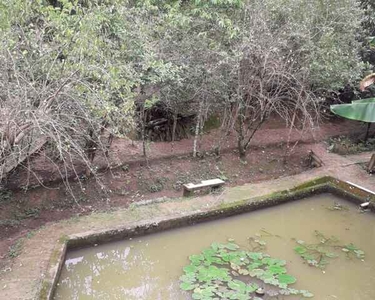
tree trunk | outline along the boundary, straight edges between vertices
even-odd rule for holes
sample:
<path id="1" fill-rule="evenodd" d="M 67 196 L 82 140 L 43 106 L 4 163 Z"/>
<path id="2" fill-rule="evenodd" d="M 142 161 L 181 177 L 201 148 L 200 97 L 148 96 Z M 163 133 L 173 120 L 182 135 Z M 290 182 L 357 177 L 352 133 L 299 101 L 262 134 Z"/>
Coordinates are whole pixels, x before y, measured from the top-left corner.
<path id="1" fill-rule="evenodd" d="M 110 147 L 111 147 L 114 137 L 113 133 L 110 133 L 107 141 L 107 146 L 105 151 L 105 155 L 108 159 L 109 155 Z"/>
<path id="2" fill-rule="evenodd" d="M 147 158 L 146 143 L 146 132 L 145 115 L 145 108 L 143 103 L 143 107 L 142 107 L 140 119 L 142 123 L 141 134 L 142 140 L 142 144 L 143 156 Z"/>
<path id="3" fill-rule="evenodd" d="M 173 121 L 172 136 L 172 153 L 174 149 L 174 147 L 175 138 L 177 123 L 177 113 L 174 113 L 173 117 Z"/>
<path id="4" fill-rule="evenodd" d="M 193 156 L 194 158 L 197 157 L 198 147 L 198 140 L 201 126 L 200 121 L 201 123 L 202 106 L 203 106 L 202 102 L 199 103 L 199 108 L 197 118 L 195 130 L 194 140 L 193 147 Z"/>
<path id="5" fill-rule="evenodd" d="M 238 148 L 240 159 L 242 160 L 246 158 L 246 146 L 244 132 L 244 124 L 245 120 L 244 116 L 244 112 L 241 106 L 239 110 L 238 120 L 239 124 L 238 129 Z"/>
<path id="6" fill-rule="evenodd" d="M 239 156 L 241 160 L 247 159 L 246 158 L 246 156 L 247 152 L 243 144 L 243 139 L 242 141 L 238 140 L 238 146 Z"/>

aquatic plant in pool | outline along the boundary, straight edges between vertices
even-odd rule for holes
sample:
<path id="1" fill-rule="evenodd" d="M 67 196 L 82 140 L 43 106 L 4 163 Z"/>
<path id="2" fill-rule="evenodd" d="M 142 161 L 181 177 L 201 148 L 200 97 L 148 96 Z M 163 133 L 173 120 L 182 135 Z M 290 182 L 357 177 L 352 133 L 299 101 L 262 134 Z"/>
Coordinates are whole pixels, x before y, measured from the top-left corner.
<path id="1" fill-rule="evenodd" d="M 340 244 L 340 242 L 338 238 L 334 236 L 328 237 L 318 231 L 313 232 L 318 240 L 318 242 L 309 244 L 303 240 L 296 240 L 297 245 L 294 250 L 308 265 L 322 269 L 325 269 L 329 263 L 331 259 L 340 258 L 340 252 L 345 254 L 348 259 L 353 257 L 364 261 L 365 256 L 365 252 L 357 247 L 352 243 L 345 245 Z"/>
<path id="2" fill-rule="evenodd" d="M 286 261 L 281 259 L 273 258 L 264 253 L 241 250 L 239 246 L 233 242 L 223 244 L 221 243 L 213 243 L 210 248 L 205 249 L 199 254 L 189 256 L 190 264 L 184 267 L 184 275 L 180 277 L 181 282 L 180 287 L 183 290 L 192 292 L 192 299 L 208 300 L 219 299 L 244 300 L 254 300 L 261 299 L 256 295 L 265 293 L 270 296 L 285 295 L 299 295 L 305 297 L 313 297 L 313 294 L 306 290 L 297 290 L 290 287 L 297 279 L 291 275 L 287 274 Z"/>

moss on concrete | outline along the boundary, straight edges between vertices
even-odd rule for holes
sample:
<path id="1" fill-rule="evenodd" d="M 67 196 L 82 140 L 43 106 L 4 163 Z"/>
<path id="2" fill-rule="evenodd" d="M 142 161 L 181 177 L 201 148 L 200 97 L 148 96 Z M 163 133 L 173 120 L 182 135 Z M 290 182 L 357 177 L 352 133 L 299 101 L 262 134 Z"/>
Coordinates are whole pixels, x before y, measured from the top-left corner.
<path id="1" fill-rule="evenodd" d="M 55 247 L 51 254 L 49 261 L 49 271 L 46 277 L 42 282 L 40 286 L 39 294 L 38 299 L 41 300 L 48 300 L 53 299 L 53 294 L 60 275 L 62 266 L 64 262 L 67 249 L 67 245 L 70 239 L 69 235 L 64 235 L 59 238 Z"/>

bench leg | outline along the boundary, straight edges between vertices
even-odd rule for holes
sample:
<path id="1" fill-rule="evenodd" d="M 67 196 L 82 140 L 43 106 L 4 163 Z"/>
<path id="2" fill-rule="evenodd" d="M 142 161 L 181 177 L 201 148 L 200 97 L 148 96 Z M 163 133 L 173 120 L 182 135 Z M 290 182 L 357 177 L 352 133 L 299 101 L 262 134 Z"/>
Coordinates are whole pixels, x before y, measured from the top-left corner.
<path id="1" fill-rule="evenodd" d="M 189 197 L 193 194 L 192 191 L 190 191 L 184 188 L 183 193 L 183 197 Z"/>

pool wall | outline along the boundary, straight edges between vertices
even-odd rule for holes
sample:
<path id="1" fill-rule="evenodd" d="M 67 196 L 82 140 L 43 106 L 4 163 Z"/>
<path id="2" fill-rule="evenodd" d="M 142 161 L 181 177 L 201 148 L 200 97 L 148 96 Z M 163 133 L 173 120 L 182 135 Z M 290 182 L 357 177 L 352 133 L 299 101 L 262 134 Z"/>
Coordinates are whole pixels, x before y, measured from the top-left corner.
<path id="1" fill-rule="evenodd" d="M 38 300 L 52 300 L 56 285 L 59 279 L 61 270 L 65 260 L 65 255 L 68 250 L 91 246 L 148 234 L 170 229 L 194 224 L 231 216 L 277 205 L 297 200 L 313 195 L 323 193 L 331 193 L 345 198 L 354 203 L 359 205 L 365 202 L 370 202 L 369 208 L 374 212 L 375 210 L 375 193 L 352 183 L 339 180 L 328 176 L 324 176 L 304 183 L 293 188 L 276 192 L 258 197 L 251 197 L 250 194 L 248 199 L 235 202 L 222 204 L 207 211 L 194 211 L 180 215 L 182 216 L 165 217 L 155 220 L 140 222 L 132 226 L 117 227 L 109 230 L 107 229 L 101 231 L 89 232 L 67 236 L 62 236 L 57 243 L 53 252 L 50 257 L 48 271 L 41 284 Z"/>

